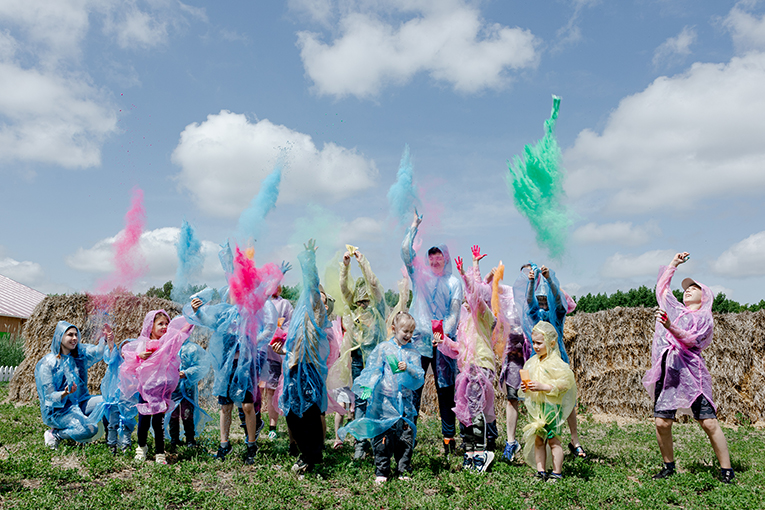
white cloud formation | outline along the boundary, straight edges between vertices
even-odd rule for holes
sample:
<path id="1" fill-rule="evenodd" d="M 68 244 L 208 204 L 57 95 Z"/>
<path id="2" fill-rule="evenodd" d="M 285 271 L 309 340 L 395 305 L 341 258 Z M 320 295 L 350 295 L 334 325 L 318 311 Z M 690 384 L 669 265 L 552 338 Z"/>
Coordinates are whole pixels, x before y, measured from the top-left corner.
<path id="1" fill-rule="evenodd" d="M 140 279 L 152 285 L 174 279 L 178 261 L 176 246 L 180 236 L 180 229 L 176 227 L 165 227 L 143 232 L 139 242 L 139 248 L 146 260 L 149 272 Z M 66 264 L 73 269 L 87 273 L 102 274 L 108 274 L 114 271 L 113 258 L 113 245 L 120 234 L 97 241 L 91 248 L 79 248 L 72 254 L 65 258 Z M 218 260 L 219 244 L 204 240 L 202 244 L 202 254 L 204 258 L 204 264 L 201 276 L 202 280 L 211 284 L 222 279 L 223 273 Z"/>
<path id="2" fill-rule="evenodd" d="M 182 168 L 178 178 L 180 186 L 190 191 L 200 209 L 215 216 L 236 217 L 244 210 L 258 191 L 262 179 L 271 172 L 282 150 L 286 148 L 287 162 L 282 178 L 278 203 L 297 203 L 309 200 L 318 202 L 335 201 L 372 186 L 377 176 L 377 169 L 374 163 L 352 149 L 341 147 L 331 142 L 318 149 L 310 136 L 273 123 L 266 119 L 251 122 L 243 115 L 223 110 L 218 114 L 210 114 L 205 122 L 189 124 L 181 134 L 179 143 L 172 155 L 172 161 Z"/>
<path id="3" fill-rule="evenodd" d="M 746 11 L 746 7 L 751 7 L 757 2 L 745 1 L 737 3 L 731 10 L 728 15 L 723 21 L 723 25 L 731 34 L 736 50 L 742 53 L 752 50 L 765 51 L 765 14 L 758 17 Z"/>
<path id="4" fill-rule="evenodd" d="M 600 276 L 607 278 L 615 278 L 624 279 L 637 277 L 656 276 L 660 266 L 668 264 L 677 252 L 670 250 L 652 250 L 639 255 L 625 255 L 617 252 L 613 256 L 608 257 L 600 269 Z"/>
<path id="5" fill-rule="evenodd" d="M 765 230 L 751 235 L 745 239 L 733 245 L 720 255 L 717 260 L 711 264 L 711 268 L 714 273 L 724 276 L 735 277 L 761 276 L 765 275 Z"/>
<path id="6" fill-rule="evenodd" d="M 574 11 L 566 24 L 558 30 L 556 34 L 557 38 L 553 51 L 560 51 L 566 47 L 576 44 L 582 39 L 581 30 L 579 23 L 581 14 L 584 8 L 594 6 L 600 3 L 600 0 L 572 0 Z"/>
<path id="7" fill-rule="evenodd" d="M 697 40 L 697 34 L 695 28 L 686 26 L 677 36 L 669 38 L 664 42 L 654 51 L 653 62 L 655 67 L 681 62 L 683 58 L 691 55 L 690 46 Z"/>
<path id="8" fill-rule="evenodd" d="M 623 99 L 609 118 L 601 135 L 587 128 L 579 134 L 574 145 L 564 153 L 564 161 L 570 173 L 566 188 L 570 197 L 589 201 L 604 200 L 607 208 L 621 213 L 654 212 L 662 208 L 689 209 L 708 197 L 751 195 L 765 189 L 765 174 L 762 170 L 765 148 L 762 142 L 765 114 L 765 95 L 762 91 L 765 80 L 765 53 L 750 53 L 724 64 L 697 63 L 684 73 L 676 76 L 658 78 L 643 91 Z"/>
<path id="9" fill-rule="evenodd" d="M 627 246 L 637 246 L 646 243 L 662 233 L 656 222 L 652 221 L 640 226 L 634 225 L 630 222 L 618 222 L 603 224 L 599 225 L 593 222 L 583 225 L 573 232 L 572 236 L 572 240 L 581 244 L 617 244 Z"/>
<path id="10" fill-rule="evenodd" d="M 12 279 L 29 287 L 36 288 L 45 281 L 45 276 L 43 268 L 39 263 L 28 261 L 18 261 L 9 257 L 2 257 L 0 260 L 0 274 Z"/>
<path id="11" fill-rule="evenodd" d="M 329 44 L 322 42 L 320 34 L 303 30 L 298 33 L 298 45 L 307 76 L 314 82 L 315 91 L 321 95 L 373 97 L 385 86 L 405 84 L 418 72 L 426 72 L 437 82 L 447 83 L 460 93 L 473 93 L 488 89 L 499 89 L 507 86 L 511 79 L 508 71 L 534 67 L 539 59 L 536 49 L 538 42 L 530 31 L 485 22 L 476 7 L 462 0 L 393 1 L 386 4 L 374 2 L 352 2 L 344 8 L 337 23 L 337 31 L 340 35 Z M 333 9 L 324 2 L 303 2 L 298 2 L 317 19 L 325 21 Z M 405 13 L 414 13 L 414 17 L 400 18 Z"/>

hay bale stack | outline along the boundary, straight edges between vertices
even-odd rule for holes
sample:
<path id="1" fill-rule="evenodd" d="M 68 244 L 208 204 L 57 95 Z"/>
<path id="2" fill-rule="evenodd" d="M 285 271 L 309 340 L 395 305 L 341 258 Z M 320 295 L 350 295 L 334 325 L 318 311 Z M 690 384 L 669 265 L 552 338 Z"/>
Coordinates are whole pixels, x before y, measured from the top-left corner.
<path id="1" fill-rule="evenodd" d="M 96 343 L 105 319 L 102 309 L 104 297 L 84 294 L 49 296 L 38 304 L 23 330 L 25 357 L 9 384 L 9 399 L 16 401 L 28 401 L 37 399 L 34 371 L 36 365 L 41 358 L 49 352 L 54 330 L 58 321 L 63 320 L 78 326 L 81 330 L 83 343 Z M 139 335 L 146 313 L 151 310 L 165 309 L 172 318 L 180 314 L 181 308 L 178 304 L 159 298 L 138 296 L 128 293 L 120 293 L 107 296 L 109 304 L 109 320 L 118 342 L 128 338 L 135 338 Z M 88 383 L 90 394 L 100 394 L 100 384 L 107 367 L 102 361 L 90 368 Z"/>

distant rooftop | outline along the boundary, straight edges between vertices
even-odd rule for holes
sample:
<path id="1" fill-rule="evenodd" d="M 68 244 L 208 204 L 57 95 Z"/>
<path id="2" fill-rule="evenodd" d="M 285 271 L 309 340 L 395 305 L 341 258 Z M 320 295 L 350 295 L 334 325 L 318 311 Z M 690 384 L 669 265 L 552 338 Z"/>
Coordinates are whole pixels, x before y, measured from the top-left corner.
<path id="1" fill-rule="evenodd" d="M 36 307 L 47 295 L 15 281 L 5 276 L 0 275 L 0 316 L 13 317 L 28 319 L 31 315 Z"/>

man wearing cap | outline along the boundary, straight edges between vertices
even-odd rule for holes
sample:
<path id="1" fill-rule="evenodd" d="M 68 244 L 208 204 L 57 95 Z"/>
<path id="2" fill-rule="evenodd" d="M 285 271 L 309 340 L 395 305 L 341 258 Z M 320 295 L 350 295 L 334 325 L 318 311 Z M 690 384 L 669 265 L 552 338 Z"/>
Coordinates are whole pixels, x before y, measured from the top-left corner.
<path id="1" fill-rule="evenodd" d="M 726 439 L 716 417 L 710 374 L 701 355 L 701 351 L 711 344 L 714 324 L 711 310 L 714 296 L 708 287 L 689 278 L 683 280 L 683 304 L 679 303 L 670 290 L 671 279 L 679 265 L 687 261 L 689 257 L 689 252 L 676 253 L 669 266 L 660 267 L 656 290 L 656 295 L 659 306 L 652 348 L 652 366 L 643 379 L 643 384 L 654 399 L 654 415 L 658 441 L 665 467 L 653 478 L 660 479 L 672 476 L 675 472 L 672 431 L 672 426 L 677 411 L 693 415 L 709 438 L 721 468 L 721 480 L 729 484 L 734 477 Z"/>

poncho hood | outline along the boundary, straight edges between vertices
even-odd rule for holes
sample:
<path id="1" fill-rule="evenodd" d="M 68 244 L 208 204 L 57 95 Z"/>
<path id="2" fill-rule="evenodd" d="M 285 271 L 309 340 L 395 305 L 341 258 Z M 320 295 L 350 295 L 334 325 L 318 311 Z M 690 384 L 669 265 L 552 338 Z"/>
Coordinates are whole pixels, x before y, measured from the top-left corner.
<path id="1" fill-rule="evenodd" d="M 59 321 L 56 326 L 51 344 L 51 352 L 54 356 L 58 356 L 60 353 L 62 340 L 65 333 L 71 328 L 73 328 L 77 330 L 78 343 L 76 348 L 69 354 L 73 357 L 79 357 L 79 346 L 82 339 L 80 330 L 74 325 L 65 321 Z"/>

